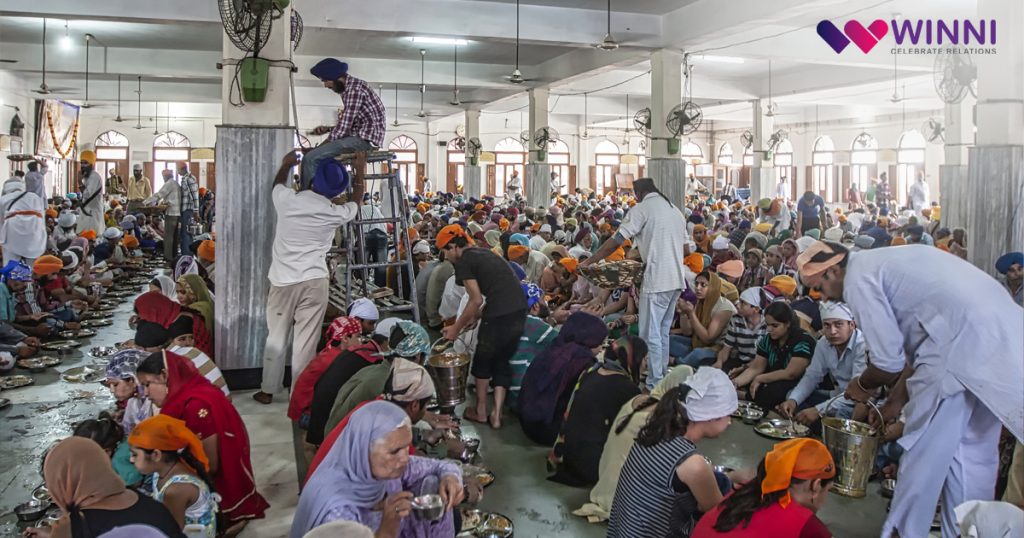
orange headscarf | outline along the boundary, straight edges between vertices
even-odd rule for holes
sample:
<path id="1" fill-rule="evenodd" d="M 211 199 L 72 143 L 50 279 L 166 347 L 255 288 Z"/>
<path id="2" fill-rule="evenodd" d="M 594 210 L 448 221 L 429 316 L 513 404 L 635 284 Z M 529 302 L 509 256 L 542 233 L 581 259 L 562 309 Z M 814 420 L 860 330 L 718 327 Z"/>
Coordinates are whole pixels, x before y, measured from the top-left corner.
<path id="1" fill-rule="evenodd" d="M 711 247 L 711 243 L 712 239 L 709 233 L 707 233 L 707 228 L 702 224 L 696 224 L 693 229 L 694 234 L 699 231 L 705 231 L 705 238 L 701 241 L 697 241 L 694 237 L 694 241 L 697 245 L 700 250 L 706 253 L 710 253 Z"/>
<path id="2" fill-rule="evenodd" d="M 568 257 L 560 259 L 559 264 L 566 268 L 570 273 L 576 273 L 578 266 L 578 261 L 574 258 Z"/>
<path id="3" fill-rule="evenodd" d="M 45 213 L 46 217 L 53 218 L 58 218 L 59 216 L 58 212 L 54 209 L 52 208 L 48 208 Z"/>
<path id="4" fill-rule="evenodd" d="M 843 259 L 844 255 L 836 251 L 832 246 L 825 242 L 821 241 L 816 241 L 805 250 L 798 256 L 796 262 L 800 277 L 812 277 L 821 274 L 830 267 L 839 263 Z M 811 260 L 821 252 L 829 256 L 818 263 Z"/>
<path id="5" fill-rule="evenodd" d="M 834 478 L 836 471 L 832 456 L 828 449 L 819 441 L 807 438 L 790 439 L 776 445 L 765 457 L 765 467 L 766 475 L 761 485 L 762 496 L 779 491 L 788 490 L 793 478 L 804 480 L 825 479 Z M 792 500 L 788 492 L 778 501 L 782 507 L 786 507 Z"/>
<path id="6" fill-rule="evenodd" d="M 617 261 L 621 261 L 625 259 L 625 253 L 624 249 L 620 246 L 604 259 L 611 262 Z"/>
<path id="7" fill-rule="evenodd" d="M 452 224 L 444 227 L 437 233 L 436 240 L 436 244 L 437 248 L 442 249 L 453 239 L 457 237 L 463 237 L 470 245 L 475 244 L 473 240 L 459 224 Z"/>
<path id="8" fill-rule="evenodd" d="M 784 294 L 788 298 L 792 299 L 797 291 L 797 281 L 788 275 L 778 275 L 769 280 L 769 285 L 773 286 Z"/>
<path id="9" fill-rule="evenodd" d="M 203 466 L 203 471 L 209 471 L 209 462 L 201 441 L 187 426 L 184 421 L 160 413 L 142 421 L 128 434 L 128 443 L 132 446 L 146 450 L 177 451 L 187 448 L 196 461 Z M 199 472 L 201 469 L 192 469 Z"/>
<path id="10" fill-rule="evenodd" d="M 43 276 L 53 274 L 63 269 L 63 263 L 61 259 L 52 255 L 45 255 L 36 259 L 33 265 L 33 273 L 39 276 Z"/>
<path id="11" fill-rule="evenodd" d="M 899 246 L 906 245 L 907 243 L 906 239 L 902 236 L 896 236 L 891 240 L 890 245 L 891 246 Z"/>
<path id="12" fill-rule="evenodd" d="M 510 245 L 508 248 L 508 260 L 516 260 L 530 252 L 530 248 L 525 246 L 519 245 Z"/>
<path id="13" fill-rule="evenodd" d="M 498 223 L 498 226 L 500 230 L 504 232 L 508 230 L 510 225 L 510 221 L 506 218 L 501 218 Z"/>

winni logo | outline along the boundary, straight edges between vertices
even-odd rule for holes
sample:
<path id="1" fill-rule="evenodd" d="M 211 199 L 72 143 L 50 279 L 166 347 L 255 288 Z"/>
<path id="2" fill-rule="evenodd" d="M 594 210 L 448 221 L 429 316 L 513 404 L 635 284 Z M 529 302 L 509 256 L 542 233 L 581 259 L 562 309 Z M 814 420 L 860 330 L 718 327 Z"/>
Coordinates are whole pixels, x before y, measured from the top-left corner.
<path id="1" fill-rule="evenodd" d="M 904 45 L 905 42 L 915 46 L 922 45 L 932 46 L 965 45 L 996 45 L 996 20 L 953 20 L 949 21 L 924 19 L 912 20 L 892 20 L 888 22 L 878 18 L 865 27 L 861 22 L 854 20 L 847 21 L 841 30 L 829 20 L 823 20 L 817 24 L 817 33 L 837 54 L 842 53 L 852 41 L 866 55 L 889 33 L 890 27 L 897 45 Z"/>

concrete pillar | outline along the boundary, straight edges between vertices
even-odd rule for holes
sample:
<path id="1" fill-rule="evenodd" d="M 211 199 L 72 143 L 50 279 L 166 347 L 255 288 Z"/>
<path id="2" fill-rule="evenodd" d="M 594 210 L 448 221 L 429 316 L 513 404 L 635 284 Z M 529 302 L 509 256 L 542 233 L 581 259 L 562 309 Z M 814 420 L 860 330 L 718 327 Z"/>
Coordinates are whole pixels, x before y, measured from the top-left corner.
<path id="1" fill-rule="evenodd" d="M 651 80 L 651 139 L 648 145 L 651 156 L 648 160 L 647 173 L 654 181 L 659 190 L 674 204 L 681 208 L 684 204 L 686 189 L 685 167 L 677 152 L 671 155 L 668 150 L 668 141 L 670 134 L 666 125 L 667 113 L 680 103 L 682 95 L 682 65 L 683 57 L 682 52 L 664 49 L 653 52 L 651 56 L 652 75 Z"/>
<path id="2" fill-rule="evenodd" d="M 217 261 L 214 279 L 217 283 L 215 350 L 218 366 L 225 371 L 242 370 L 231 375 L 233 385 L 241 387 L 257 387 L 267 333 L 265 307 L 270 284 L 266 276 L 270 266 L 275 217 L 271 196 L 273 177 L 284 154 L 294 147 L 294 130 L 290 125 L 290 93 L 287 66 L 271 66 L 268 90 L 265 101 L 237 107 L 230 103 L 239 96 L 229 97 L 236 66 L 225 65 L 222 74 L 222 124 L 217 126 L 216 158 L 218 195 L 216 201 Z M 290 24 L 275 22 L 269 39 L 261 55 L 267 58 L 290 58 Z M 245 55 L 224 36 L 223 53 L 225 58 L 241 58 Z M 290 7 L 279 20 L 290 21 Z"/>
<path id="3" fill-rule="evenodd" d="M 966 211 L 969 261 L 990 274 L 995 274 L 994 261 L 1006 251 L 1019 250 L 1024 243 L 1024 213 L 1020 209 L 1024 203 L 1024 99 L 1024 72 L 1024 3 L 1001 0 L 978 0 L 978 18 L 996 21 L 998 28 L 997 54 L 981 54 L 972 56 L 978 66 L 977 143 L 969 151 L 968 180 L 961 191 L 967 198 Z"/>
<path id="4" fill-rule="evenodd" d="M 963 102 L 956 104 L 946 104 L 944 111 L 944 162 L 939 169 L 940 189 L 941 223 L 945 228 L 966 227 L 966 216 L 965 212 L 966 198 L 965 194 L 968 183 L 968 146 L 973 145 L 975 137 L 973 115 L 975 100 L 969 96 Z"/>
<path id="5" fill-rule="evenodd" d="M 484 179 L 479 161 L 478 159 L 475 165 L 471 163 L 471 158 L 468 148 L 468 141 L 473 138 L 479 139 L 480 127 L 480 110 L 465 110 L 465 135 L 467 142 L 467 150 L 466 154 L 463 181 L 463 192 L 466 197 L 480 198 L 485 192 Z"/>
<path id="6" fill-rule="evenodd" d="M 549 126 L 548 110 L 549 88 L 533 88 L 528 91 L 529 115 L 529 130 L 530 134 L 528 163 L 525 170 L 524 192 L 528 205 L 535 207 L 540 206 L 548 207 L 550 200 L 550 166 L 546 164 L 547 156 L 536 143 L 536 132 L 542 128 Z"/>
<path id="7" fill-rule="evenodd" d="M 773 117 L 766 116 L 764 107 L 768 103 L 763 103 L 759 98 L 752 102 L 752 115 L 753 127 L 751 131 L 753 135 L 753 161 L 750 176 L 751 199 L 755 202 L 765 197 L 774 198 L 776 182 L 772 162 L 763 160 L 765 155 L 764 150 L 774 129 Z M 795 178 L 789 178 L 789 181 L 795 181 Z"/>

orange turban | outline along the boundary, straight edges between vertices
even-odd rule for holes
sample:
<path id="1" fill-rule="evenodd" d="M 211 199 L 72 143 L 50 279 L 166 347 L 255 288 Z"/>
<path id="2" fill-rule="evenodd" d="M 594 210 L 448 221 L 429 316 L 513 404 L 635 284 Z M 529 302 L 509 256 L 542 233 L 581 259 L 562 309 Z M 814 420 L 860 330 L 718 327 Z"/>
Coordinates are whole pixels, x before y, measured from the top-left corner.
<path id="1" fill-rule="evenodd" d="M 791 298 L 795 295 L 797 288 L 797 282 L 791 277 L 787 275 L 780 275 L 773 277 L 768 284 L 774 287 L 783 293 L 786 297 Z"/>
<path id="2" fill-rule="evenodd" d="M 609 232 L 613 229 L 610 223 L 604 222 L 606 223 L 602 223 L 599 227 L 599 231 L 604 232 Z"/>
<path id="3" fill-rule="evenodd" d="M 46 217 L 53 218 L 58 218 L 59 216 L 58 212 L 52 208 L 48 208 L 45 213 Z"/>
<path id="4" fill-rule="evenodd" d="M 625 259 L 625 250 L 621 246 L 615 250 L 605 258 L 608 261 L 621 261 Z"/>
<path id="5" fill-rule="evenodd" d="M 794 477 L 801 480 L 832 479 L 836 473 L 832 455 L 824 444 L 817 440 L 806 438 L 790 439 L 776 445 L 765 457 L 764 463 L 766 475 L 761 485 L 762 496 L 775 492 L 788 490 Z M 792 500 L 788 491 L 778 500 L 781 506 L 786 507 Z"/>
<path id="6" fill-rule="evenodd" d="M 138 248 L 140 243 L 138 239 L 133 235 L 127 235 L 123 241 L 124 246 L 129 249 Z"/>
<path id="7" fill-rule="evenodd" d="M 87 239 L 88 240 L 93 241 L 97 239 L 97 232 L 93 229 L 88 229 L 78 234 L 79 236 Z"/>
<path id="8" fill-rule="evenodd" d="M 215 262 L 215 242 L 211 240 L 205 240 L 198 245 L 197 254 L 201 260 L 209 262 Z"/>
<path id="9" fill-rule="evenodd" d="M 539 232 L 541 227 L 541 223 L 537 222 L 530 228 L 532 234 L 533 233 L 537 233 Z"/>
<path id="10" fill-rule="evenodd" d="M 501 218 L 498 223 L 498 226 L 501 231 L 506 231 L 508 230 L 510 225 L 510 221 L 506 218 Z"/>
<path id="11" fill-rule="evenodd" d="M 479 203 L 474 206 L 474 210 L 476 211 L 483 210 L 485 206 L 481 203 Z"/>
<path id="12" fill-rule="evenodd" d="M 820 241 L 816 241 L 797 257 L 797 268 L 801 277 L 807 283 L 806 278 L 816 276 L 822 273 L 830 267 L 841 262 L 844 256 L 843 254 L 836 252 L 830 244 Z M 816 262 L 812 261 L 817 255 L 821 261 Z"/>
<path id="13" fill-rule="evenodd" d="M 116 208 L 120 206 L 120 202 L 119 201 L 115 199 L 110 201 L 110 207 L 112 208 Z"/>
<path id="14" fill-rule="evenodd" d="M 203 466 L 203 471 L 207 471 L 209 467 L 209 462 L 201 441 L 187 426 L 185 422 L 165 414 L 157 414 L 141 422 L 128 434 L 128 442 L 131 446 L 147 450 L 159 450 L 167 452 L 175 452 L 187 448 L 189 452 L 199 464 Z M 188 464 L 187 460 L 182 462 Z"/>
<path id="15" fill-rule="evenodd" d="M 207 190 L 205 187 L 201 187 L 198 189 L 198 193 L 200 197 L 204 197 L 207 192 Z"/>
<path id="16" fill-rule="evenodd" d="M 436 244 L 437 248 L 442 249 L 453 239 L 457 237 L 461 237 L 465 239 L 469 245 L 475 244 L 473 240 L 459 224 L 451 224 L 443 228 L 437 233 L 436 240 Z"/>
<path id="17" fill-rule="evenodd" d="M 40 276 L 44 276 L 56 273 L 63 269 L 63 263 L 61 259 L 52 255 L 45 255 L 36 259 L 33 266 L 33 273 Z"/>
<path id="18" fill-rule="evenodd" d="M 566 268 L 570 273 L 576 273 L 578 266 L 578 261 L 574 258 L 566 257 L 559 260 L 559 264 Z"/>
<path id="19" fill-rule="evenodd" d="M 890 245 L 891 246 L 899 246 L 906 245 L 907 243 L 906 239 L 902 236 L 896 236 L 891 240 Z"/>
<path id="20" fill-rule="evenodd" d="M 513 260 L 518 259 L 523 256 L 529 254 L 530 248 L 525 246 L 519 245 L 512 245 L 508 247 L 508 256 L 509 260 Z"/>
<path id="21" fill-rule="evenodd" d="M 684 258 L 683 262 L 693 273 L 698 274 L 702 272 L 704 268 L 704 258 L 702 254 L 698 253 L 692 253 Z"/>

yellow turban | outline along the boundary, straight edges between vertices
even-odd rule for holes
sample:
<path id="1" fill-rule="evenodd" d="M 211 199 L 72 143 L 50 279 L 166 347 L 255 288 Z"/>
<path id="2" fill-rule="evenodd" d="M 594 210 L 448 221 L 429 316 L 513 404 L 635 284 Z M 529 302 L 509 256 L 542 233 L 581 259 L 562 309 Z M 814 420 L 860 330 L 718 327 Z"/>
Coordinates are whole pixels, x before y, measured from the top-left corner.
<path id="1" fill-rule="evenodd" d="M 771 223 L 764 222 L 760 222 L 754 226 L 755 231 L 759 232 L 763 234 L 767 234 L 771 231 L 772 227 Z"/>
<path id="2" fill-rule="evenodd" d="M 781 275 L 774 277 L 769 281 L 769 285 L 773 286 L 789 298 L 791 298 L 795 295 L 797 288 L 797 282 L 791 277 L 787 275 Z"/>
<path id="3" fill-rule="evenodd" d="M 80 162 L 87 162 L 92 165 L 95 165 L 96 161 L 96 156 L 94 152 L 90 150 L 85 150 L 80 153 Z"/>

